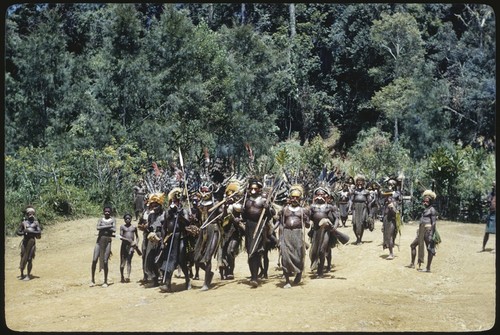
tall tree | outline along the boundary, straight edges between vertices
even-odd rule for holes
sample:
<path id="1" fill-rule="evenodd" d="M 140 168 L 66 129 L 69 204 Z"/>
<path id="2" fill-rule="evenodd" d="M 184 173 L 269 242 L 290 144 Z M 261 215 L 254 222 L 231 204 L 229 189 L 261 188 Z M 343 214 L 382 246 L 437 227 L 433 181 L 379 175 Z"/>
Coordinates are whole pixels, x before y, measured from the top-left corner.
<path id="1" fill-rule="evenodd" d="M 398 120 L 402 117 L 402 113 L 409 112 L 413 104 L 412 91 L 410 81 L 412 76 L 416 75 L 415 71 L 419 71 L 424 60 L 424 42 L 421 37 L 416 20 L 413 16 L 407 13 L 397 13 L 390 15 L 382 12 L 380 20 L 374 20 L 371 30 L 371 40 L 382 52 L 386 61 L 381 67 L 376 67 L 371 70 L 372 75 L 380 82 L 391 85 L 387 89 L 383 90 L 375 97 L 377 106 L 384 112 L 386 116 L 394 122 L 394 140 L 398 142 L 399 134 Z M 402 99 L 397 99 L 402 95 L 408 95 Z M 392 102 L 399 101 L 397 105 Z M 382 103 L 381 99 L 388 103 Z"/>
<path id="2" fill-rule="evenodd" d="M 35 18 L 36 25 L 30 29 L 27 35 L 22 34 L 20 25 L 9 20 L 8 26 L 9 30 L 7 36 L 8 74 L 7 78 L 9 85 L 6 92 L 6 118 L 9 122 L 9 126 L 26 131 L 12 131 L 15 129 L 9 129 L 8 145 L 16 146 L 21 145 L 45 146 L 53 137 L 64 134 L 76 113 L 76 111 L 69 115 L 62 112 L 61 104 L 71 85 L 71 73 L 73 65 L 72 59 L 67 50 L 67 37 L 61 30 L 62 22 L 61 16 L 53 10 L 49 10 L 45 7 L 37 7 L 32 14 Z"/>

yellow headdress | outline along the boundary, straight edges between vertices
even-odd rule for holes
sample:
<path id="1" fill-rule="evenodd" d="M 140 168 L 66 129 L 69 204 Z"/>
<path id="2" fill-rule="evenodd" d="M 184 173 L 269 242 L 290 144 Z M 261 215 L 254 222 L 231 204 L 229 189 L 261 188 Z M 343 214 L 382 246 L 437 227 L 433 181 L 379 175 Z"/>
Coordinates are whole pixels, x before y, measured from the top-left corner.
<path id="1" fill-rule="evenodd" d="M 436 193 L 431 190 L 425 190 L 422 195 L 422 197 L 424 197 L 428 196 L 434 200 L 436 197 Z"/>
<path id="2" fill-rule="evenodd" d="M 240 189 L 240 184 L 236 181 L 231 181 L 226 187 L 225 191 L 225 195 L 228 196 L 236 192 Z"/>
<path id="3" fill-rule="evenodd" d="M 168 194 L 168 200 L 169 204 L 174 198 L 179 199 L 180 199 L 183 193 L 184 193 L 182 188 L 178 187 L 174 187 Z"/>
<path id="4" fill-rule="evenodd" d="M 290 196 L 293 197 L 302 197 L 304 194 L 304 190 L 302 186 L 303 185 L 297 184 L 293 185 L 292 185 L 290 189 Z"/>
<path id="5" fill-rule="evenodd" d="M 163 205 L 165 198 L 165 193 L 161 192 L 157 192 L 150 195 L 148 201 L 148 205 L 154 202 L 159 203 L 157 204 Z"/>

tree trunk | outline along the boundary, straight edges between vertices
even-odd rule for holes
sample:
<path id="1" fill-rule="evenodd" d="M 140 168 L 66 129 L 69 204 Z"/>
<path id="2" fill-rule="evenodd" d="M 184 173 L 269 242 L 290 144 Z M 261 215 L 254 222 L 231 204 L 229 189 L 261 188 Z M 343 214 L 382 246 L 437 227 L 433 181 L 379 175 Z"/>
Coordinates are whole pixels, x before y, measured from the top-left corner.
<path id="1" fill-rule="evenodd" d="M 213 19 L 214 7 L 212 3 L 209 4 L 208 23 L 212 23 Z"/>
<path id="2" fill-rule="evenodd" d="M 396 116 L 394 123 L 394 142 L 397 143 L 398 141 L 399 134 L 398 131 L 398 119 Z"/>
<path id="3" fill-rule="evenodd" d="M 290 5 L 289 3 L 290 26 L 290 36 L 292 40 L 295 37 L 296 33 L 296 23 L 295 6 L 292 2 Z"/>
<path id="4" fill-rule="evenodd" d="M 243 2 L 241 5 L 241 10 L 240 14 L 241 18 L 241 25 L 245 24 L 245 5 Z"/>

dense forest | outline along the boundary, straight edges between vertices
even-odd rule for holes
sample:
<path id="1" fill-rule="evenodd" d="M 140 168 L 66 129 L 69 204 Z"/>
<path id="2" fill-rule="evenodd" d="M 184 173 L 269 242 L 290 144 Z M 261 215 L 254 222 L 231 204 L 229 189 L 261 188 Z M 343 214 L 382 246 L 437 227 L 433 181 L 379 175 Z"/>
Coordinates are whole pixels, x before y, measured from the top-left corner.
<path id="1" fill-rule="evenodd" d="M 179 162 L 179 151 L 188 170 L 200 167 L 207 153 L 230 172 L 242 175 L 276 172 L 319 174 L 323 168 L 341 170 L 348 177 L 362 172 L 371 180 L 381 180 L 392 175 L 405 175 L 408 195 L 417 196 L 432 185 L 438 195 L 440 215 L 452 219 L 481 223 L 484 212 L 483 201 L 495 178 L 496 104 L 496 23 L 494 10 L 485 4 L 305 3 L 285 4 L 253 3 L 104 4 L 92 3 L 57 4 L 27 3 L 5 9 L 5 207 L 7 231 L 18 224 L 25 205 L 34 204 L 42 223 L 75 216 L 97 215 L 104 203 L 111 203 L 119 213 L 132 210 L 132 185 L 156 164 L 166 170 Z"/>

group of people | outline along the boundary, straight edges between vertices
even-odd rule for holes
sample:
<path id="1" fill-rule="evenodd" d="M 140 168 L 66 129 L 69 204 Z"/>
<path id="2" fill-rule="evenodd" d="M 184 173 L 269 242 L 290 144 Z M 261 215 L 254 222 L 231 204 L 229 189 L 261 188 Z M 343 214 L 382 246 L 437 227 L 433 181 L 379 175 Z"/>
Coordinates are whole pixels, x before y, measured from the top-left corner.
<path id="1" fill-rule="evenodd" d="M 332 264 L 332 250 L 339 243 L 346 244 L 350 237 L 338 228 L 346 226 L 344 216 L 352 214 L 352 226 L 356 238 L 355 245 L 362 244 L 363 232 L 367 229 L 373 232 L 375 219 L 380 213 L 383 224 L 383 247 L 389 249 L 389 260 L 394 258 L 393 250 L 395 238 L 400 226 L 396 184 L 389 181 L 389 191 L 381 192 L 374 184 L 367 187 L 365 176 L 357 175 L 353 180 L 354 186 L 346 184 L 336 197 L 327 185 L 319 185 L 313 189 L 310 204 L 306 203 L 304 188 L 301 184 L 290 185 L 286 202 L 280 203 L 275 201 L 275 190 L 271 187 L 264 188 L 260 180 L 252 177 L 245 186 L 237 180 L 227 183 L 222 199 L 215 199 L 212 185 L 208 182 L 202 183 L 198 190 L 189 194 L 187 188 L 174 187 L 166 196 L 161 192 L 149 194 L 140 186 L 134 188 L 134 194 L 144 202 L 142 213 L 137 213 L 138 204 L 135 200 L 137 231 L 130 223 L 131 216 L 127 214 L 125 218 L 127 228 L 120 227 L 120 236 L 122 243 L 120 268 L 123 282 L 129 281 L 131 255 L 137 250 L 138 230 L 143 231 L 141 248 L 143 273 L 141 284 L 147 287 L 159 287 L 162 292 L 172 292 L 172 276 L 176 270 L 183 273 L 186 289 L 191 289 L 191 279 L 200 279 L 199 270 L 204 272 L 202 291 L 210 289 L 214 273 L 218 269 L 221 280 L 234 279 L 234 270 L 236 258 L 244 246 L 246 251 L 250 278 L 248 283 L 252 287 L 259 287 L 259 278 L 266 278 L 269 265 L 268 252 L 274 248 L 279 250 L 280 267 L 283 273 L 284 287 L 288 288 L 301 282 L 308 256 L 311 270 L 319 277 L 330 271 Z M 105 208 L 104 216 L 98 223 L 97 228 L 100 233 L 95 248 L 92 266 L 92 286 L 97 262 L 104 271 L 104 286 L 107 286 L 107 249 L 110 243 L 106 237 L 114 232 L 114 226 L 107 214 L 109 209 Z M 378 214 L 378 201 L 380 196 L 385 198 L 383 209 Z M 425 233 L 417 246 L 428 243 Z M 126 265 L 128 276 L 124 278 L 123 270 Z M 419 267 L 422 262 L 419 254 Z M 216 260 L 216 267 L 211 263 Z"/>
<path id="2" fill-rule="evenodd" d="M 268 252 L 274 248 L 279 249 L 279 258 L 284 280 L 284 289 L 301 282 L 308 255 L 311 270 L 319 277 L 330 271 L 332 264 L 332 249 L 339 243 L 346 244 L 350 237 L 341 231 L 340 227 L 346 227 L 346 216 L 352 213 L 352 227 L 356 238 L 355 245 L 362 244 L 363 233 L 367 229 L 373 232 L 375 216 L 382 219 L 383 247 L 389 251 L 388 260 L 394 259 L 395 240 L 401 224 L 396 183 L 389 182 L 390 187 L 382 192 L 374 184 L 367 188 L 365 176 L 357 175 L 354 179 L 354 188 L 347 183 L 336 196 L 327 185 L 318 185 L 313 190 L 308 204 L 301 184 L 290 185 L 285 202 L 275 202 L 275 188 L 264 188 L 260 179 L 252 178 L 245 185 L 238 180 L 230 181 L 226 186 L 222 199 L 215 199 L 213 187 L 209 182 L 202 184 L 196 192 L 189 193 L 186 187 L 175 187 L 166 194 L 162 191 L 148 194 L 145 189 L 136 188 L 135 192 L 142 201 L 143 209 L 135 202 L 135 217 L 138 222 L 137 227 L 132 224 L 133 215 L 126 213 L 123 217 L 124 223 L 119 227 L 120 249 L 120 271 L 122 283 L 130 282 L 132 258 L 135 253 L 142 257 L 143 277 L 140 284 L 146 287 L 159 287 L 162 292 L 173 292 L 172 277 L 175 271 L 182 272 L 185 280 L 185 289 L 191 289 L 191 279 L 199 279 L 199 268 L 204 271 L 203 291 L 210 289 L 214 274 L 217 267 L 222 281 L 234 279 L 235 261 L 242 248 L 246 250 L 250 278 L 248 282 L 251 287 L 258 287 L 260 278 L 266 278 L 269 265 Z M 415 239 L 410 245 L 411 255 L 410 268 L 415 268 L 415 260 L 420 271 L 430 272 L 432 261 L 441 238 L 436 228 L 437 210 L 432 206 L 437 194 L 427 189 L 423 194 L 423 204 L 424 208 Z M 103 288 L 108 286 L 108 263 L 111 253 L 111 244 L 116 232 L 117 223 L 110 206 L 105 206 L 96 227 L 98 234 L 92 258 L 90 286 L 95 286 L 95 273 L 99 261 L 99 270 L 104 272 Z M 29 280 L 35 255 L 35 240 L 41 238 L 41 226 L 35 218 L 35 210 L 30 206 L 16 234 L 24 236 L 21 250 L 20 279 Z M 489 220 L 487 233 L 494 233 L 495 198 L 492 194 L 493 221 Z M 385 200 L 381 210 L 374 203 L 374 197 L 381 197 Z M 139 247 L 139 231 L 142 232 L 142 243 Z M 211 263 L 216 259 L 216 268 Z"/>

